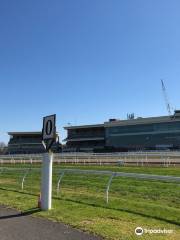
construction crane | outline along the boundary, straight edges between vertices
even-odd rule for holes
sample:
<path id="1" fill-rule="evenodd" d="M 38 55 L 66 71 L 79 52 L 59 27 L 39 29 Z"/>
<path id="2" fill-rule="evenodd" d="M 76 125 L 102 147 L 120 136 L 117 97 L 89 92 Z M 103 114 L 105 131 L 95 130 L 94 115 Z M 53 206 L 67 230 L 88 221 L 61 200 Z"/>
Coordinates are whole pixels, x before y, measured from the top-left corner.
<path id="1" fill-rule="evenodd" d="M 172 115 L 171 110 L 172 109 L 170 105 L 168 97 L 164 83 L 162 79 L 161 78 L 162 89 L 165 102 L 168 113 L 169 116 Z"/>

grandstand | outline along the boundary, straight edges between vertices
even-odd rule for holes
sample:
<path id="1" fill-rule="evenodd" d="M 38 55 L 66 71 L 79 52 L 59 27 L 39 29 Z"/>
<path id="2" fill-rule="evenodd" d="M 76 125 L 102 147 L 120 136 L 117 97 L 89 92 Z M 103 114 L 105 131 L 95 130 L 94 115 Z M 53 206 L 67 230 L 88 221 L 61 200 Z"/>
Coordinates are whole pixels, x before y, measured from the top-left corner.
<path id="1" fill-rule="evenodd" d="M 176 110 L 173 115 L 156 117 L 142 118 L 130 119 L 126 120 L 110 119 L 109 121 L 102 124 L 89 125 L 75 126 L 68 126 L 64 127 L 67 132 L 66 144 L 65 151 L 95 151 L 93 152 L 101 151 L 129 151 L 158 150 L 162 150 L 167 149 L 171 150 L 176 149 L 180 149 L 180 110 Z"/>
<path id="2" fill-rule="evenodd" d="M 30 154 L 41 153 L 45 152 L 45 150 L 42 143 L 42 132 L 8 132 L 9 136 L 10 136 L 10 140 L 9 140 L 7 153 L 10 154 Z M 57 142 L 53 144 L 53 151 L 56 152 L 60 152 L 61 150 L 61 146 L 59 142 L 59 138 L 57 134 Z"/>

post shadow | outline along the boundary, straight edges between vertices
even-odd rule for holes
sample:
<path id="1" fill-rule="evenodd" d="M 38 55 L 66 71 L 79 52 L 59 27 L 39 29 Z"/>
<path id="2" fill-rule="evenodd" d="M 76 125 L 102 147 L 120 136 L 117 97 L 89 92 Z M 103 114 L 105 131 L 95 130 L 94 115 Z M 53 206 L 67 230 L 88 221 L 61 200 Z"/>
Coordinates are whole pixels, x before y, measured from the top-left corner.
<path id="1" fill-rule="evenodd" d="M 33 215 L 31 214 L 39 212 L 42 210 L 39 208 L 31 208 L 27 210 L 26 210 L 23 212 L 18 213 L 14 214 L 7 215 L 3 216 L 0 216 L 0 220 L 2 220 L 14 218 L 26 216 Z"/>

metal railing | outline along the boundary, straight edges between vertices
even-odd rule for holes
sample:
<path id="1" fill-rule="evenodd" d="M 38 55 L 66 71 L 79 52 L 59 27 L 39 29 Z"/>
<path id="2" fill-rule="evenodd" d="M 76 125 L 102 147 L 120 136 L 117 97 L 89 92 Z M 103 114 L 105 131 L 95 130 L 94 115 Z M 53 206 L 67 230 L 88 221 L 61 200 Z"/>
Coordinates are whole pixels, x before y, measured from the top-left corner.
<path id="1" fill-rule="evenodd" d="M 106 202 L 108 205 L 109 199 L 109 194 L 111 183 L 112 185 L 113 178 L 118 177 L 123 177 L 139 179 L 148 180 L 155 180 L 167 182 L 180 182 L 180 177 L 168 176 L 157 175 L 145 174 L 132 173 L 118 172 L 106 171 L 88 170 L 70 169 L 64 169 L 59 171 L 60 176 L 57 183 L 57 194 L 59 197 L 60 191 L 60 185 L 62 181 L 62 179 L 65 175 L 66 173 L 79 174 L 89 174 L 104 175 L 108 175 L 109 177 L 108 182 L 106 186 L 105 193 Z"/>
<path id="2" fill-rule="evenodd" d="M 58 179 L 56 183 L 56 193 L 59 198 L 60 196 L 61 188 L 63 183 L 63 179 L 67 174 L 71 174 L 71 177 L 73 174 L 84 175 L 87 177 L 89 175 L 107 176 L 108 180 L 105 186 L 104 192 L 105 196 L 105 200 L 108 205 L 109 202 L 109 194 L 111 187 L 113 183 L 113 179 L 117 177 L 128 178 L 130 178 L 142 180 L 153 180 L 160 181 L 168 183 L 170 182 L 179 183 L 180 181 L 180 177 L 170 176 L 157 175 L 147 174 L 131 173 L 121 172 L 103 171 L 91 170 L 71 169 L 55 169 L 54 172 L 58 177 Z M 0 180 L 7 172 L 10 173 L 17 173 L 17 171 L 20 175 L 19 180 L 20 180 L 20 184 L 19 186 L 22 191 L 24 191 L 24 186 L 26 181 L 25 181 L 28 176 L 29 175 L 36 172 L 40 177 L 41 169 L 39 168 L 11 168 L 1 167 L 0 170 Z"/>
<path id="3" fill-rule="evenodd" d="M 54 163 L 73 164 L 94 164 L 98 165 L 109 164 L 117 164 L 121 162 L 127 165 L 134 164 L 138 166 L 142 166 L 150 164 L 159 164 L 166 167 L 175 165 L 180 164 L 180 152 L 127 152 L 123 153 L 59 153 L 54 154 Z M 42 154 L 22 154 L 18 155 L 0 155 L 0 166 L 6 163 L 13 164 L 19 163 L 23 164 L 28 163 L 41 163 L 42 159 Z"/>

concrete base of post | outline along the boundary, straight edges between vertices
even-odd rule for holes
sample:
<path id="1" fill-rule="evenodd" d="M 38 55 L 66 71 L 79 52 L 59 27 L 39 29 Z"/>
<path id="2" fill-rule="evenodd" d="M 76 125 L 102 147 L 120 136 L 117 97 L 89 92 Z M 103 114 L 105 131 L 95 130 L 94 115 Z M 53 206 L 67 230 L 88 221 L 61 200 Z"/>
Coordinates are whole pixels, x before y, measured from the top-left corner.
<path id="1" fill-rule="evenodd" d="M 52 167 L 53 157 L 53 153 L 44 153 L 43 156 L 42 167 L 41 184 L 41 209 L 44 210 L 50 210 L 52 206 Z"/>

